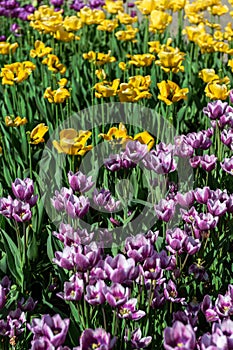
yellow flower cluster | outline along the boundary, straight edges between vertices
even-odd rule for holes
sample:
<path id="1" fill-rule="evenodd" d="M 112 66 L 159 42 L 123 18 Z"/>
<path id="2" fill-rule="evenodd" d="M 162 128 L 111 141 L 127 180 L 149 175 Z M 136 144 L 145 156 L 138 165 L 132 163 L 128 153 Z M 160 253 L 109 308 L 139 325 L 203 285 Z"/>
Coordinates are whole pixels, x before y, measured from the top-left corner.
<path id="1" fill-rule="evenodd" d="M 99 24 L 106 18 L 105 13 L 104 11 L 95 9 L 93 10 L 88 7 L 84 7 L 79 11 L 78 15 L 82 25 L 86 25 Z"/>
<path id="2" fill-rule="evenodd" d="M 42 62 L 42 64 L 46 64 L 48 67 L 48 69 L 54 73 L 58 73 L 63 74 L 66 72 L 66 67 L 62 64 L 57 56 L 52 54 L 48 54 L 48 55 Z"/>
<path id="3" fill-rule="evenodd" d="M 84 53 L 83 56 L 84 59 L 89 61 L 89 62 L 93 63 L 98 66 L 101 66 L 107 63 L 111 63 L 116 61 L 116 58 L 112 56 L 111 55 L 111 51 L 108 52 L 108 54 L 100 53 L 99 52 L 97 53 L 93 51 L 89 51 L 88 53 Z"/>
<path id="4" fill-rule="evenodd" d="M 221 79 L 218 74 L 216 74 L 214 69 L 202 69 L 199 73 L 199 77 L 207 84 L 204 91 L 205 91 L 207 97 L 211 99 L 218 100 L 226 100 L 229 95 L 230 92 L 228 87 L 230 83 L 230 79 L 226 76 L 225 77 Z"/>
<path id="5" fill-rule="evenodd" d="M 16 62 L 11 64 L 7 64 L 3 66 L 5 67 L 1 69 L 0 77 L 2 77 L 2 84 L 5 85 L 13 85 L 16 83 L 20 83 L 27 79 L 28 77 L 36 67 L 31 61 L 26 61 L 22 62 Z"/>
<path id="6" fill-rule="evenodd" d="M 185 99 L 188 97 L 186 96 L 189 91 L 189 89 L 188 88 L 184 88 L 182 89 L 175 83 L 169 80 L 166 81 L 163 81 L 157 84 L 157 85 L 159 89 L 160 93 L 157 98 L 163 101 L 168 105 L 172 105 L 170 104 L 180 101 L 181 99 Z"/>
<path id="7" fill-rule="evenodd" d="M 60 132 L 59 137 L 59 141 L 54 140 L 53 142 L 53 146 L 57 149 L 58 153 L 64 153 L 70 155 L 78 155 L 83 156 L 88 151 L 92 149 L 92 145 L 86 145 L 87 140 L 89 139 L 91 135 L 91 131 L 82 131 L 84 130 L 76 131 L 75 129 L 69 128 L 71 129 L 65 129 L 61 131 Z"/>
<path id="8" fill-rule="evenodd" d="M 58 11 L 54 11 L 54 9 L 46 5 L 42 5 L 32 14 L 27 17 L 30 21 L 30 26 L 37 30 L 41 33 L 50 34 L 56 39 L 60 41 L 68 42 L 80 39 L 71 31 L 76 31 L 82 27 L 82 24 L 80 20 L 74 16 L 63 18 L 62 14 L 62 10 Z"/>
<path id="9" fill-rule="evenodd" d="M 64 79 L 60 79 L 58 83 L 59 87 L 57 90 L 52 90 L 51 86 L 46 89 L 43 97 L 47 99 L 51 103 L 63 103 L 66 99 L 70 97 L 70 93 L 65 87 L 68 81 L 66 80 L 68 79 L 62 78 Z"/>
<path id="10" fill-rule="evenodd" d="M 182 63 L 184 59 L 185 53 L 181 52 L 178 47 L 174 48 L 170 46 L 171 40 L 168 39 L 167 44 L 160 47 L 157 55 L 158 55 L 159 60 L 155 60 L 155 64 L 159 65 L 165 72 L 169 72 L 171 71 L 174 73 L 178 73 L 179 71 L 184 72 L 184 67 Z"/>
<path id="11" fill-rule="evenodd" d="M 137 67 L 146 67 L 151 66 L 152 62 L 155 60 L 155 56 L 151 54 L 147 53 L 149 54 L 143 54 L 131 55 L 127 55 L 128 58 L 130 58 L 129 63 L 128 61 L 129 65 L 133 65 Z"/>
<path id="12" fill-rule="evenodd" d="M 115 35 L 116 36 L 118 40 L 123 41 L 133 41 L 131 42 L 135 43 L 137 42 L 136 37 L 136 35 L 138 32 L 139 31 L 138 28 L 135 28 L 130 25 L 127 25 L 126 28 L 126 30 L 121 30 L 116 32 Z"/>
<path id="13" fill-rule="evenodd" d="M 153 146 L 155 141 L 153 137 L 146 131 L 144 131 L 140 133 L 138 133 L 133 137 L 129 135 L 125 126 L 123 123 L 119 123 L 119 127 L 112 127 L 108 130 L 107 134 L 101 133 L 97 136 L 104 138 L 103 139 L 111 142 L 112 143 L 116 142 L 125 145 L 128 141 L 133 140 L 138 141 L 143 144 L 145 144 L 148 146 L 148 150 L 150 150 Z"/>
<path id="14" fill-rule="evenodd" d="M 7 127 L 17 127 L 23 125 L 24 125 L 29 121 L 25 118 L 26 117 L 22 118 L 19 116 L 18 115 L 15 119 L 13 116 L 6 116 L 5 119 L 5 123 Z"/>
<path id="15" fill-rule="evenodd" d="M 38 40 L 36 40 L 34 44 L 35 49 L 30 50 L 30 56 L 33 58 L 37 58 L 35 57 L 41 58 L 45 56 L 46 56 L 51 53 L 53 49 L 50 47 L 46 47 L 44 43 L 42 41 Z"/>
<path id="16" fill-rule="evenodd" d="M 149 88 L 151 83 L 151 78 L 149 75 L 144 77 L 140 75 L 130 77 L 128 83 L 120 83 L 120 79 L 116 79 L 111 82 L 103 81 L 98 83 L 94 85 L 95 92 L 95 96 L 98 98 L 109 97 L 118 95 L 120 102 L 136 102 L 144 98 L 149 98 L 152 96 L 149 92 Z"/>
<path id="17" fill-rule="evenodd" d="M 49 128 L 44 123 L 40 123 L 31 131 L 30 136 L 30 142 L 28 143 L 36 145 L 45 141 L 44 138 L 45 133 L 47 132 Z"/>
<path id="18" fill-rule="evenodd" d="M 8 43 L 10 42 L 1 41 L 0 44 L 0 54 L 3 55 L 9 55 L 11 53 L 15 53 L 15 52 L 18 47 L 19 46 L 17 42 L 16 42 L 12 44 Z"/>

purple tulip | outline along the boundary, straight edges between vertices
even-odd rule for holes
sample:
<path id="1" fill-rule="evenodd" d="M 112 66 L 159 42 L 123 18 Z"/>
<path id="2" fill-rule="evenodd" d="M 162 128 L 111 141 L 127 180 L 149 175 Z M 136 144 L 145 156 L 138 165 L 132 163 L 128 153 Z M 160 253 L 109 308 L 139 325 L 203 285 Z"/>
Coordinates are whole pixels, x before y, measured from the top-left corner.
<path id="1" fill-rule="evenodd" d="M 211 147 L 212 142 L 204 131 L 200 131 L 196 133 L 195 132 L 191 133 L 189 133 L 186 137 L 187 143 L 191 145 L 194 149 L 200 149 L 205 150 Z"/>
<path id="2" fill-rule="evenodd" d="M 141 310 L 136 311 L 137 298 L 132 298 L 126 302 L 118 308 L 118 312 L 117 314 L 119 318 L 127 319 L 136 321 L 140 319 L 146 315 L 146 312 L 145 312 Z"/>
<path id="3" fill-rule="evenodd" d="M 216 311 L 216 308 L 212 306 L 212 302 L 209 295 L 205 295 L 203 301 L 201 305 L 201 310 L 205 316 L 208 323 L 209 322 L 214 322 L 219 320 L 219 317 Z"/>
<path id="4" fill-rule="evenodd" d="M 12 218 L 13 204 L 14 201 L 11 196 L 7 195 L 9 196 L 6 198 L 2 197 L 1 199 L 0 197 L 0 214 L 8 218 Z"/>
<path id="5" fill-rule="evenodd" d="M 192 168 L 196 168 L 199 167 L 201 159 L 201 156 L 193 156 L 193 157 L 189 159 L 189 162 Z"/>
<path id="6" fill-rule="evenodd" d="M 104 281 L 100 280 L 98 281 L 97 281 L 95 285 L 88 285 L 86 288 L 86 292 L 85 299 L 90 305 L 94 305 L 94 306 L 103 304 L 105 302 L 107 293 L 107 287 Z"/>
<path id="7" fill-rule="evenodd" d="M 184 194 L 177 192 L 176 195 L 175 200 L 176 198 L 177 203 L 184 207 L 191 207 L 194 203 L 194 191 L 192 190 L 190 191 L 189 191 Z"/>
<path id="8" fill-rule="evenodd" d="M 37 301 L 34 301 L 32 297 L 31 296 L 26 300 L 26 302 L 24 298 L 20 298 L 22 299 L 18 301 L 17 305 L 20 310 L 25 312 L 32 311 L 34 310 L 37 303 Z"/>
<path id="9" fill-rule="evenodd" d="M 55 257 L 53 260 L 54 263 L 63 268 L 68 270 L 72 270 L 73 269 L 75 265 L 75 261 L 74 260 L 77 253 L 81 251 L 81 247 L 79 245 L 78 247 L 72 246 L 71 247 L 67 246 L 63 249 L 63 251 L 62 252 L 58 251 L 55 252 Z"/>
<path id="10" fill-rule="evenodd" d="M 17 23 L 13 23 L 10 27 L 10 31 L 17 37 L 23 36 L 22 35 L 22 29 Z"/>
<path id="11" fill-rule="evenodd" d="M 100 259 L 101 254 L 101 250 L 100 249 L 90 245 L 88 246 L 86 245 L 85 247 L 84 245 L 83 252 L 81 248 L 75 253 L 74 260 L 76 270 L 81 272 L 85 272 L 95 266 L 96 264 Z"/>
<path id="12" fill-rule="evenodd" d="M 50 343 L 55 347 L 57 347 L 63 344 L 65 340 L 68 331 L 70 319 L 66 319 L 62 320 L 59 314 L 57 314 L 51 317 L 51 316 L 47 314 L 48 315 L 43 315 L 41 319 L 39 318 L 33 318 L 30 324 L 27 325 L 29 329 L 33 334 L 33 341 L 44 337 L 47 338 Z"/>
<path id="13" fill-rule="evenodd" d="M 57 296 L 67 301 L 78 301 L 82 299 L 84 288 L 84 282 L 83 280 L 79 278 L 78 274 L 74 274 L 70 279 L 69 282 L 65 282 L 64 285 L 64 293 L 57 293 Z"/>
<path id="14" fill-rule="evenodd" d="M 176 170 L 177 165 L 173 157 L 173 151 L 166 152 L 162 150 L 153 150 L 149 152 L 148 152 L 144 158 L 143 161 L 144 166 L 149 170 L 153 170 L 155 172 L 159 174 L 167 174 Z"/>
<path id="15" fill-rule="evenodd" d="M 28 203 L 24 203 L 16 199 L 16 200 L 13 201 L 12 210 L 12 218 L 16 220 L 18 222 L 23 222 L 30 221 L 31 217 L 32 217 L 32 213 L 30 209 L 30 205 Z"/>
<path id="16" fill-rule="evenodd" d="M 69 189 L 64 187 L 62 187 L 60 191 L 60 193 L 57 189 L 55 192 L 55 196 L 51 199 L 51 202 L 55 209 L 59 212 L 64 210 L 65 208 L 65 204 L 70 197 L 73 193 L 72 189 L 70 187 Z"/>
<path id="17" fill-rule="evenodd" d="M 185 301 L 185 298 L 177 298 L 178 294 L 175 283 L 171 280 L 169 280 L 167 284 L 165 282 L 164 287 L 164 295 L 165 299 L 171 301 L 171 302 L 182 303 Z"/>
<path id="18" fill-rule="evenodd" d="M 196 188 L 194 191 L 194 196 L 197 202 L 201 204 L 207 204 L 208 199 L 211 197 L 211 192 L 209 187 L 207 186 L 202 187 L 204 188 Z"/>
<path id="19" fill-rule="evenodd" d="M 138 141 L 128 141 L 126 145 L 125 154 L 129 160 L 130 160 L 135 163 L 139 163 L 146 155 L 148 153 L 148 149 L 147 145 L 143 144 L 142 144 Z"/>
<path id="20" fill-rule="evenodd" d="M 123 254 L 118 254 L 113 259 L 110 255 L 106 259 L 105 258 L 104 269 L 108 277 L 112 282 L 117 283 L 126 283 L 130 282 L 134 280 L 138 277 L 139 271 L 139 270 L 138 266 L 134 266 L 136 265 L 135 260 L 131 258 L 127 259 L 126 258 Z"/>
<path id="21" fill-rule="evenodd" d="M 162 199 L 158 204 L 154 207 L 156 215 L 157 215 L 158 219 L 162 220 L 166 222 L 169 222 L 172 217 L 174 216 L 175 210 L 175 201 L 171 199 L 169 200 Z"/>
<path id="22" fill-rule="evenodd" d="M 121 156 L 118 154 L 110 154 L 109 158 L 105 159 L 104 162 L 105 167 L 109 170 L 113 172 L 116 171 L 120 170 L 123 166 Z"/>
<path id="23" fill-rule="evenodd" d="M 200 160 L 200 164 L 203 169 L 208 172 L 213 170 L 216 166 L 217 158 L 215 155 L 203 155 Z"/>
<path id="24" fill-rule="evenodd" d="M 190 255 L 194 255 L 195 254 L 200 250 L 201 246 L 201 241 L 198 239 L 194 239 L 193 237 L 189 236 L 187 236 L 183 244 L 183 248 L 184 252 L 185 252 Z"/>
<path id="25" fill-rule="evenodd" d="M 233 157 L 229 158 L 225 158 L 220 164 L 223 170 L 231 175 L 233 175 Z"/>
<path id="26" fill-rule="evenodd" d="M 7 39 L 5 35 L 0 35 L 0 42 L 5 42 Z M 0 11 L 1 13 L 1 8 Z"/>
<path id="27" fill-rule="evenodd" d="M 32 179 L 27 178 L 23 180 L 22 180 L 18 178 L 12 183 L 12 190 L 16 198 L 22 201 L 29 201 L 31 198 L 34 192 L 34 184 Z"/>
<path id="28" fill-rule="evenodd" d="M 217 200 L 208 199 L 207 204 L 208 211 L 214 216 L 220 216 L 224 215 L 227 211 L 227 201 L 221 202 L 219 199 Z"/>
<path id="29" fill-rule="evenodd" d="M 188 143 L 185 135 L 179 135 L 174 138 L 174 145 L 175 143 L 174 151 L 174 155 L 176 155 L 182 158 L 191 157 L 193 156 L 194 151 L 193 147 L 189 144 Z"/>
<path id="30" fill-rule="evenodd" d="M 134 259 L 136 263 L 137 262 L 141 262 L 145 260 L 145 259 L 153 254 L 154 250 L 154 248 L 149 239 L 147 239 L 144 235 L 140 234 L 138 234 L 134 237 L 128 237 L 126 240 L 125 245 L 125 249 L 127 253 L 127 256 Z"/>
<path id="31" fill-rule="evenodd" d="M 220 294 L 218 294 L 218 297 L 215 303 L 215 308 L 217 313 L 221 318 L 224 317 L 228 317 L 232 315 L 233 315 L 233 301 L 230 295 L 227 294 L 224 296 Z"/>
<path id="32" fill-rule="evenodd" d="M 92 177 L 90 176 L 88 177 L 85 175 L 80 171 L 74 174 L 72 171 L 69 171 L 68 175 L 68 179 L 70 186 L 74 192 L 75 191 L 76 191 L 83 194 L 84 193 L 88 191 L 93 187 L 94 183 L 94 182 L 90 181 L 92 180 Z"/>
<path id="33" fill-rule="evenodd" d="M 92 329 L 85 329 L 80 338 L 80 346 L 76 349 L 79 350 L 96 349 L 111 350 L 114 346 L 116 342 L 116 338 L 111 339 L 111 338 L 110 334 L 105 331 L 105 330 L 101 328 L 98 328 L 94 330 Z"/>
<path id="34" fill-rule="evenodd" d="M 151 343 L 152 339 L 152 337 L 151 336 L 143 337 L 142 339 L 142 333 L 140 328 L 136 328 L 131 334 L 131 340 L 130 338 L 131 344 L 133 349 L 144 349 Z M 128 337 L 125 337 L 126 342 L 128 339 Z"/>
<path id="35" fill-rule="evenodd" d="M 105 294 L 105 296 L 106 300 L 111 307 L 116 307 L 120 306 L 126 302 L 128 300 L 130 292 L 128 287 L 124 288 L 121 284 L 117 283 L 113 283 L 110 287 L 109 286 Z"/>
<path id="36" fill-rule="evenodd" d="M 187 237 L 187 235 L 184 231 L 179 228 L 175 228 L 175 229 L 166 231 L 166 243 L 169 245 L 165 248 L 169 251 L 173 254 L 174 254 L 178 253 L 179 255 L 183 252 L 184 244 L 185 241 Z"/>
<path id="37" fill-rule="evenodd" d="M 219 219 L 217 216 L 213 216 L 212 214 L 208 213 L 201 213 L 198 215 L 196 215 L 194 224 L 199 230 L 203 231 L 207 231 L 216 227 Z"/>
<path id="38" fill-rule="evenodd" d="M 159 256 L 156 253 L 152 256 L 148 258 L 147 258 L 143 264 L 143 269 L 141 272 L 145 279 L 152 280 L 156 280 L 156 285 L 160 285 L 165 282 L 165 278 L 163 278 L 163 270 L 161 267 L 161 261 Z M 150 283 L 152 282 L 150 281 L 149 281 Z"/>
<path id="39" fill-rule="evenodd" d="M 55 6 L 56 7 L 61 7 L 63 5 L 64 1 L 65 0 L 50 0 L 51 5 Z"/>
<path id="40" fill-rule="evenodd" d="M 70 217 L 74 219 L 78 218 L 80 219 L 84 217 L 87 213 L 89 211 L 90 203 L 89 198 L 86 197 L 82 195 L 78 197 L 75 195 L 71 195 L 65 204 L 65 209 L 67 213 Z"/>
<path id="41" fill-rule="evenodd" d="M 218 119 L 226 113 L 226 110 L 228 106 L 228 103 L 226 102 L 222 102 L 221 100 L 218 100 L 208 103 L 207 107 L 204 107 L 203 112 L 206 115 L 212 120 L 214 120 Z"/>
<path id="42" fill-rule="evenodd" d="M 231 129 L 224 129 L 221 133 L 220 139 L 221 137 L 221 142 L 232 150 L 233 150 L 233 130 Z"/>
<path id="43" fill-rule="evenodd" d="M 9 330 L 4 334 L 6 335 L 10 338 L 14 337 L 12 336 L 17 336 L 24 332 L 24 326 L 26 321 L 26 317 L 24 312 L 22 312 L 18 307 L 16 310 L 12 311 L 9 312 L 7 318 L 7 323 L 9 327 Z"/>
<path id="44" fill-rule="evenodd" d="M 164 333 L 164 346 L 165 350 L 176 350 L 180 349 L 185 350 L 194 350 L 196 346 L 196 339 L 195 334 L 191 325 L 185 325 L 179 321 L 175 321 L 172 327 L 169 327 L 165 328 Z"/>

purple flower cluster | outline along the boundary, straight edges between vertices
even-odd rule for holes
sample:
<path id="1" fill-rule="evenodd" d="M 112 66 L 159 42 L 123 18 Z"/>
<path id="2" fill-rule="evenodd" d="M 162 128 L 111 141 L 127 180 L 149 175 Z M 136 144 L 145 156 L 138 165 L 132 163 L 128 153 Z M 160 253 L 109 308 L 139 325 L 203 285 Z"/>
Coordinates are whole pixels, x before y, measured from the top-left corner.
<path id="1" fill-rule="evenodd" d="M 23 180 L 17 178 L 13 184 L 12 182 L 12 189 L 15 199 L 13 199 L 9 194 L 7 198 L 4 197 L 0 198 L 0 214 L 8 218 L 13 219 L 18 222 L 23 222 L 30 221 L 32 215 L 31 208 L 36 204 L 38 197 L 37 195 L 34 195 L 34 187 L 33 180 L 27 178 Z"/>
<path id="2" fill-rule="evenodd" d="M 92 9 L 100 9 L 105 5 L 105 1 L 103 0 L 88 0 L 88 2 L 83 2 L 83 0 L 73 0 L 72 5 L 71 3 L 70 8 L 78 12 L 84 7 L 88 7 Z"/>
<path id="3" fill-rule="evenodd" d="M 201 350 L 219 349 L 230 350 L 233 348 L 233 321 L 229 318 L 233 313 L 233 286 L 229 285 L 226 294 L 224 295 L 219 294 L 214 307 L 208 294 L 205 296 L 203 302 L 200 304 L 189 304 L 185 311 L 180 311 L 173 313 L 173 323 L 172 327 L 167 327 L 164 331 L 164 347 L 166 350 L 183 349 L 192 350 L 196 349 Z M 208 322 L 212 322 L 212 332 L 206 333 L 202 335 L 198 338 L 196 334 L 198 330 L 197 323 L 199 310 L 201 309 Z"/>
<path id="4" fill-rule="evenodd" d="M 78 173 L 74 174 L 71 172 L 68 173 L 68 177 L 69 183 L 71 187 L 69 188 L 63 187 L 60 191 L 56 190 L 55 195 L 51 201 L 54 207 L 58 212 L 62 212 L 68 214 L 68 216 L 74 219 L 83 218 L 87 213 L 89 211 L 90 203 L 89 199 L 82 194 L 87 192 L 93 185 L 91 178 L 86 177 L 83 173 L 79 171 Z M 78 191 L 78 196 L 74 194 Z"/>
<path id="5" fill-rule="evenodd" d="M 95 349 L 112 350 L 116 342 L 116 338 L 111 339 L 111 335 L 101 328 L 98 328 L 94 330 L 92 329 L 86 329 L 82 334 L 80 338 L 80 346 L 77 347 L 72 350 L 80 350 Z"/>
<path id="6" fill-rule="evenodd" d="M 31 350 L 45 349 L 58 350 L 64 350 L 69 348 L 65 347 L 61 347 L 65 340 L 68 331 L 70 319 L 66 319 L 62 320 L 59 314 L 57 314 L 52 317 L 49 315 L 43 315 L 41 319 L 39 318 L 33 318 L 30 324 L 27 324 L 28 329 L 33 333 L 33 339 L 31 343 Z"/>
<path id="7" fill-rule="evenodd" d="M 32 14 L 36 10 L 34 6 L 30 4 L 25 5 L 21 7 L 19 2 L 15 0 L 3 0 L 1 1 L 0 2 L 0 16 L 4 16 L 10 18 L 18 18 L 25 21 L 28 20 L 28 15 Z"/>

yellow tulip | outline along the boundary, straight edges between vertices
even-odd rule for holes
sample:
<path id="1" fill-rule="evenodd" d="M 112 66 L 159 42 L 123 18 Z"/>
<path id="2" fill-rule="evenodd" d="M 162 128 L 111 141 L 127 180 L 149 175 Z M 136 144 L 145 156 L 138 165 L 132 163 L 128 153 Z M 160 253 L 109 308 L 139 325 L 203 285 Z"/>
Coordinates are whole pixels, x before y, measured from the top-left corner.
<path id="1" fill-rule="evenodd" d="M 115 30 L 118 26 L 118 21 L 117 19 L 109 20 L 111 19 L 106 19 L 102 21 L 101 21 L 99 25 L 97 26 L 97 30 L 111 32 Z"/>
<path id="2" fill-rule="evenodd" d="M 53 146 L 57 149 L 58 153 L 64 153 L 70 155 L 79 155 L 83 156 L 88 151 L 92 149 L 92 145 L 90 145 L 86 146 L 86 142 L 90 137 L 92 133 L 89 131 L 82 131 L 84 130 L 76 131 L 75 129 L 69 128 L 71 129 L 65 129 L 60 132 L 59 137 L 59 141 L 54 140 L 53 142 Z"/>
<path id="3" fill-rule="evenodd" d="M 151 79 L 149 75 L 144 77 L 139 75 L 138 76 L 130 77 L 128 83 L 124 83 L 120 84 L 120 88 L 118 91 L 118 96 L 120 100 L 120 102 L 136 102 L 144 98 L 149 98 L 152 96 L 149 92 L 148 90 L 151 83 Z"/>
<path id="4" fill-rule="evenodd" d="M 158 53 L 161 49 L 161 45 L 160 41 L 151 41 L 153 42 L 148 42 L 149 47 L 150 45 L 149 52 L 152 53 Z"/>
<path id="5" fill-rule="evenodd" d="M 159 33 L 163 33 L 167 27 L 172 21 L 172 16 L 162 11 L 157 10 L 153 10 L 151 13 L 150 19 L 149 30 L 154 33 L 159 32 Z"/>
<path id="6" fill-rule="evenodd" d="M 99 69 L 95 71 L 95 73 L 99 80 L 105 80 L 106 78 L 106 74 L 104 70 L 105 69 Z"/>
<path id="7" fill-rule="evenodd" d="M 230 82 L 225 78 L 226 79 L 218 80 L 214 80 L 210 82 L 206 85 L 205 90 L 206 96 L 210 98 L 210 99 L 219 100 L 226 100 L 229 95 L 230 91 L 231 90 L 228 90 L 227 84 Z"/>
<path id="8" fill-rule="evenodd" d="M 219 79 L 219 76 L 216 74 L 214 69 L 202 69 L 199 73 L 199 77 L 206 83 L 207 83 L 213 80 Z"/>
<path id="9" fill-rule="evenodd" d="M 103 65 L 107 63 L 111 63 L 116 61 L 116 58 L 113 56 L 111 56 L 111 51 L 108 52 L 108 54 L 100 53 L 96 53 L 93 51 L 89 51 L 88 53 L 84 53 L 83 56 L 83 58 L 99 66 Z"/>
<path id="10" fill-rule="evenodd" d="M 76 16 L 67 16 L 63 21 L 63 27 L 64 27 L 66 31 L 76 31 L 82 28 L 83 24 L 81 20 L 81 19 Z"/>
<path id="11" fill-rule="evenodd" d="M 97 136 L 104 138 L 102 139 L 109 141 L 116 139 L 117 140 L 121 139 L 128 140 L 133 139 L 132 137 L 128 135 L 127 130 L 124 124 L 121 122 L 118 127 L 112 127 L 108 130 L 107 134 L 101 133 Z"/>
<path id="12" fill-rule="evenodd" d="M 120 82 L 120 79 L 116 79 L 111 82 L 104 81 L 102 82 L 96 83 L 94 87 L 93 87 L 96 91 L 95 90 L 95 95 L 97 98 L 110 97 L 115 96 L 117 92 L 118 87 Z"/>
<path id="13" fill-rule="evenodd" d="M 122 25 L 123 24 L 127 25 L 132 24 L 138 21 L 138 19 L 135 15 L 135 17 L 133 17 L 128 14 L 124 12 L 118 11 L 118 15 L 116 17 L 119 21 Z"/>
<path id="14" fill-rule="evenodd" d="M 48 87 L 45 91 L 45 92 L 43 97 L 49 99 L 47 100 L 51 103 L 63 103 L 66 99 L 70 97 L 70 93 L 66 88 L 62 87 L 56 90 L 52 90 L 51 87 Z"/>
<path id="15" fill-rule="evenodd" d="M 127 66 L 125 62 L 120 62 L 118 65 L 121 70 L 125 71 L 127 68 Z"/>
<path id="16" fill-rule="evenodd" d="M 183 72 L 184 70 L 184 66 L 182 66 L 182 63 L 184 59 L 185 53 L 181 52 L 178 48 L 168 47 L 166 47 L 165 50 L 161 49 L 158 54 L 159 60 L 155 60 L 155 64 L 160 65 L 162 69 L 166 72 L 170 72 L 171 71 L 174 73 L 178 73 L 179 71 Z"/>
<path id="17" fill-rule="evenodd" d="M 215 5 L 211 7 L 210 8 L 210 13 L 213 15 L 221 16 L 225 14 L 229 11 L 229 7 L 228 9 L 227 5 L 218 4 L 220 5 Z"/>
<path id="18" fill-rule="evenodd" d="M 136 140 L 143 144 L 146 144 L 148 146 L 148 150 L 150 150 L 153 146 L 155 141 L 153 137 L 146 131 L 142 131 L 144 132 L 139 133 L 134 136 L 134 140 Z"/>
<path id="19" fill-rule="evenodd" d="M 28 78 L 28 77 L 31 73 L 36 67 L 32 62 L 28 61 L 23 61 L 25 62 L 17 62 L 10 64 L 4 65 L 4 68 L 1 69 L 0 77 L 2 77 L 2 84 L 5 85 L 14 85 L 14 83 L 20 83 Z"/>
<path id="20" fill-rule="evenodd" d="M 6 116 L 5 118 L 5 122 L 6 126 L 11 127 L 17 127 L 25 124 L 29 121 L 25 118 L 26 117 L 22 118 L 19 116 L 18 116 L 15 118 L 14 118 L 10 116 Z"/>
<path id="21" fill-rule="evenodd" d="M 166 81 L 163 81 L 157 84 L 157 85 L 159 89 L 160 93 L 157 98 L 163 101 L 168 105 L 172 105 L 170 104 L 180 101 L 181 99 L 185 99 L 188 97 L 186 96 L 189 91 L 189 89 L 188 88 L 184 88 L 182 89 L 175 83 L 169 80 Z"/>
<path id="22" fill-rule="evenodd" d="M 53 49 L 50 47 L 46 47 L 44 43 L 42 41 L 38 40 L 37 39 L 34 45 L 35 49 L 32 49 L 30 52 L 30 56 L 33 58 L 38 57 L 40 58 L 45 56 L 49 54 L 50 54 Z"/>
<path id="23" fill-rule="evenodd" d="M 149 54 L 135 55 L 127 55 L 130 59 L 128 63 L 137 67 L 139 67 L 150 66 L 155 59 L 155 56 L 151 54 L 147 53 Z"/>
<path id="24" fill-rule="evenodd" d="M 144 15 L 150 15 L 152 11 L 156 9 L 156 1 L 152 0 L 138 0 L 140 1 L 135 1 L 135 3 L 140 12 Z"/>
<path id="25" fill-rule="evenodd" d="M 15 43 L 11 44 L 8 42 L 3 41 L 1 42 L 0 43 L 0 54 L 5 55 L 9 55 L 11 53 L 15 53 L 15 52 L 19 45 L 17 44 L 19 43 Z"/>
<path id="26" fill-rule="evenodd" d="M 132 41 L 134 43 L 138 41 L 135 39 L 136 35 L 138 32 L 139 31 L 138 28 L 134 28 L 130 25 L 127 25 L 126 28 L 126 30 L 117 31 L 115 34 L 118 40 L 125 41 Z"/>
<path id="27" fill-rule="evenodd" d="M 31 131 L 30 136 L 30 144 L 36 144 L 43 143 L 45 141 L 43 137 L 48 130 L 48 126 L 44 126 L 46 125 L 44 123 L 40 123 Z"/>
<path id="28" fill-rule="evenodd" d="M 94 24 L 100 24 L 105 18 L 106 17 L 104 11 L 102 10 L 98 10 L 96 9 L 92 10 L 88 7 L 83 7 L 79 12 L 78 16 L 79 16 L 82 23 L 85 24 L 89 25 Z"/>
<path id="29" fill-rule="evenodd" d="M 42 64 L 46 64 L 48 67 L 48 69 L 54 73 L 58 73 L 63 74 L 66 72 L 66 67 L 60 62 L 58 57 L 57 56 L 52 54 L 48 54 L 48 55 L 42 62 Z"/>
<path id="30" fill-rule="evenodd" d="M 119 11 L 123 12 L 124 11 L 123 2 L 122 0 L 106 0 L 105 3 L 105 5 L 103 7 L 108 13 L 115 14 L 119 12 Z"/>

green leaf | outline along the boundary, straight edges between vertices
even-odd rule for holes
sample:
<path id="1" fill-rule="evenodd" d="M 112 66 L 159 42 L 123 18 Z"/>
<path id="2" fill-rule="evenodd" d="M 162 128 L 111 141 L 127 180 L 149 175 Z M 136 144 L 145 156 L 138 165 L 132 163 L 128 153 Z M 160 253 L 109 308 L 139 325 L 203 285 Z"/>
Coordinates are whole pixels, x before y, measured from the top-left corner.
<path id="1" fill-rule="evenodd" d="M 5 231 L 1 229 L 2 239 L 3 237 L 4 246 L 7 257 L 7 264 L 10 271 L 16 280 L 19 286 L 22 286 L 24 279 L 23 274 L 23 270 L 21 260 L 20 253 L 17 247 L 13 241 Z"/>

